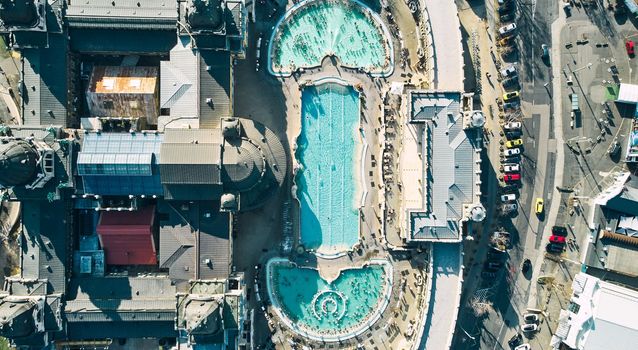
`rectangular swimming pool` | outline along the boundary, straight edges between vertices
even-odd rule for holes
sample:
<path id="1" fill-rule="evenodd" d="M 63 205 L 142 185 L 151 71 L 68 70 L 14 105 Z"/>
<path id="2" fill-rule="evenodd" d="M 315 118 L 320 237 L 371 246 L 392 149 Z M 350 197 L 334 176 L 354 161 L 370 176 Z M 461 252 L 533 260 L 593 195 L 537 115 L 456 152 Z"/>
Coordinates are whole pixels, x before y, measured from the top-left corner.
<path id="1" fill-rule="evenodd" d="M 361 137 L 359 131 L 359 94 L 354 88 L 329 81 L 318 85 L 305 87 L 302 92 L 301 133 L 297 140 L 296 156 L 301 166 L 296 178 L 297 192 L 301 207 L 301 243 L 308 249 L 316 249 L 317 253 L 325 255 L 335 255 L 349 250 L 359 239 L 359 220 L 357 200 L 358 188 L 359 159 L 361 143 Z"/>

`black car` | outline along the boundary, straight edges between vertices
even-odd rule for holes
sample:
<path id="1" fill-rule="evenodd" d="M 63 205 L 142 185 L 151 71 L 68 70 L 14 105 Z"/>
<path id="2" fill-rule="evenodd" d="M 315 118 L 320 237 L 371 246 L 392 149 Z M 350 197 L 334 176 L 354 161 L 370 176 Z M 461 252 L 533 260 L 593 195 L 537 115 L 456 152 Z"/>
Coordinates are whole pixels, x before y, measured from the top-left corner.
<path id="1" fill-rule="evenodd" d="M 546 246 L 546 251 L 550 253 L 557 254 L 558 254 L 562 253 L 564 249 L 564 245 L 563 244 L 553 243 L 548 243 Z"/>
<path id="2" fill-rule="evenodd" d="M 490 250 L 487 254 L 487 260 L 490 261 L 498 261 L 498 262 L 502 261 L 504 254 L 505 256 L 504 252 L 494 250 Z"/>
<path id="3" fill-rule="evenodd" d="M 610 147 L 608 152 L 611 157 L 617 156 L 620 152 L 621 150 L 621 146 L 619 142 L 618 141 L 614 141 Z"/>
<path id="4" fill-rule="evenodd" d="M 509 13 L 513 10 L 513 6 L 506 4 L 499 6 L 497 11 L 499 15 L 503 15 L 507 13 Z"/>
<path id="5" fill-rule="evenodd" d="M 527 273 L 530 269 L 532 265 L 530 259 L 525 259 L 522 265 L 522 271 L 523 273 Z"/>
<path id="6" fill-rule="evenodd" d="M 521 344 L 522 342 L 522 335 L 519 333 L 515 335 L 508 341 L 508 345 L 512 348 L 513 348 Z"/>
<path id="7" fill-rule="evenodd" d="M 553 235 L 565 237 L 567 237 L 568 233 L 567 229 L 563 226 L 553 226 L 551 231 Z"/>
<path id="8" fill-rule="evenodd" d="M 514 77 L 509 78 L 502 81 L 502 84 L 503 88 L 507 89 L 510 88 L 516 88 L 520 87 L 519 82 L 518 76 L 514 76 Z"/>
<path id="9" fill-rule="evenodd" d="M 523 134 L 521 130 L 512 130 L 514 131 L 509 131 L 505 133 L 505 135 L 508 140 L 521 138 L 521 137 Z"/>
<path id="10" fill-rule="evenodd" d="M 504 163 L 520 163 L 522 158 L 521 159 L 520 155 L 514 155 L 506 157 L 503 160 Z"/>
<path id="11" fill-rule="evenodd" d="M 507 194 L 509 193 L 513 193 L 518 191 L 518 186 L 514 185 L 507 185 L 500 188 L 501 193 Z"/>
<path id="12" fill-rule="evenodd" d="M 503 22 L 507 22 L 514 21 L 515 19 L 515 14 L 513 13 L 504 13 L 500 14 L 499 12 L 499 21 L 503 23 Z"/>

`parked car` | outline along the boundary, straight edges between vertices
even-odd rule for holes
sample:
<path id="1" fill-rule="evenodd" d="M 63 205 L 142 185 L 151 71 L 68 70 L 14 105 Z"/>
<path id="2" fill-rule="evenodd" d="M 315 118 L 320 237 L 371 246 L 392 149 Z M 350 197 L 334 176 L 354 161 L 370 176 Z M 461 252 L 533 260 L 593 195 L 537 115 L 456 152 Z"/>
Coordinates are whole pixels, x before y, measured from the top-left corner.
<path id="1" fill-rule="evenodd" d="M 619 142 L 618 141 L 614 141 L 610 146 L 608 153 L 611 157 L 618 155 L 621 150 L 621 146 Z"/>
<path id="2" fill-rule="evenodd" d="M 521 129 L 522 125 L 522 123 L 520 122 L 509 122 L 505 124 L 504 123 L 503 128 L 506 130 L 516 130 Z"/>
<path id="3" fill-rule="evenodd" d="M 522 175 L 515 173 L 512 174 L 505 174 L 503 177 L 503 179 L 506 183 L 511 182 L 515 182 L 520 181 Z"/>
<path id="4" fill-rule="evenodd" d="M 562 253 L 564 249 L 564 245 L 562 244 L 548 243 L 546 246 L 546 251 L 550 253 L 558 254 Z"/>
<path id="5" fill-rule="evenodd" d="M 513 6 L 509 5 L 508 6 L 509 2 L 498 7 L 497 11 L 499 15 L 503 15 L 504 14 L 509 13 L 513 10 Z"/>
<path id="6" fill-rule="evenodd" d="M 510 156 L 506 156 L 503 160 L 504 162 L 509 163 L 520 163 L 522 159 L 520 155 L 512 155 Z"/>
<path id="7" fill-rule="evenodd" d="M 516 199 L 516 194 L 512 194 L 507 194 L 503 195 L 502 194 L 500 198 L 502 202 L 515 201 Z"/>
<path id="8" fill-rule="evenodd" d="M 508 13 L 504 13 L 499 15 L 499 20 L 501 23 L 510 22 L 514 21 L 516 17 L 514 13 L 510 12 Z"/>
<path id="9" fill-rule="evenodd" d="M 635 50 L 634 46 L 635 46 L 633 41 L 632 40 L 628 40 L 625 44 L 626 50 L 628 55 L 632 57 L 635 55 Z"/>
<path id="10" fill-rule="evenodd" d="M 500 189 L 502 193 L 512 193 L 517 191 L 518 190 L 518 186 L 514 185 L 504 185 L 506 186 L 502 186 Z"/>
<path id="11" fill-rule="evenodd" d="M 503 26 L 498 29 L 499 34 L 503 37 L 513 35 L 517 28 L 516 24 L 514 23 L 510 23 L 510 24 Z"/>
<path id="12" fill-rule="evenodd" d="M 523 134 L 522 131 L 518 130 L 513 130 L 515 131 L 509 131 L 505 132 L 505 135 L 508 140 L 516 139 L 522 137 Z"/>
<path id="13" fill-rule="evenodd" d="M 515 211 L 518 210 L 518 205 L 515 203 L 508 203 L 502 205 L 502 211 L 505 213 L 510 213 Z"/>
<path id="14" fill-rule="evenodd" d="M 552 64 L 551 63 L 549 51 L 549 46 L 545 44 L 542 44 L 541 47 L 541 57 L 544 62 L 548 65 Z"/>
<path id="15" fill-rule="evenodd" d="M 512 336 L 508 342 L 508 345 L 513 348 L 520 345 L 522 341 L 522 335 L 519 333 L 515 334 L 517 335 Z"/>
<path id="16" fill-rule="evenodd" d="M 515 347 L 514 350 L 531 350 L 531 346 L 527 343 L 526 343 Z"/>
<path id="17" fill-rule="evenodd" d="M 518 147 L 523 145 L 523 140 L 519 138 L 520 139 L 516 139 L 512 140 L 506 142 L 506 147 L 509 148 L 513 148 Z"/>
<path id="18" fill-rule="evenodd" d="M 500 71 L 501 75 L 505 78 L 510 77 L 517 76 L 517 69 L 515 65 L 513 64 L 511 64 L 509 65 Z"/>
<path id="19" fill-rule="evenodd" d="M 521 150 L 518 148 L 514 148 L 512 149 L 506 149 L 503 151 L 503 155 L 507 157 L 508 156 L 521 154 Z"/>
<path id="20" fill-rule="evenodd" d="M 503 264 L 504 263 L 500 262 L 489 261 L 484 264 L 484 269 L 488 271 L 496 271 L 500 269 L 503 265 Z"/>
<path id="21" fill-rule="evenodd" d="M 491 279 L 496 278 L 496 272 L 486 271 L 482 271 L 481 274 L 482 278 L 487 279 Z"/>
<path id="22" fill-rule="evenodd" d="M 504 164 L 503 167 L 504 172 L 509 173 L 516 172 L 520 172 L 520 165 L 511 163 L 513 164 L 507 163 L 509 164 Z"/>
<path id="23" fill-rule="evenodd" d="M 504 103 L 503 106 L 503 110 L 506 111 L 510 110 L 515 111 L 520 109 L 520 103 L 517 101 L 513 101 L 515 102 L 508 103 Z"/>
<path id="24" fill-rule="evenodd" d="M 553 235 L 565 237 L 568 235 L 567 229 L 565 227 L 561 226 L 553 226 L 551 231 Z"/>
<path id="25" fill-rule="evenodd" d="M 522 265 L 522 271 L 523 273 L 527 273 L 530 269 L 532 265 L 531 264 L 531 260 L 529 259 L 525 259 Z"/>
<path id="26" fill-rule="evenodd" d="M 538 314 L 532 313 L 527 313 L 529 314 L 524 314 L 523 318 L 526 324 L 534 324 L 539 322 L 539 319 Z"/>
<path id="27" fill-rule="evenodd" d="M 542 214 L 544 210 L 544 202 L 542 198 L 536 198 L 535 205 L 535 212 L 538 216 L 538 214 Z"/>
<path id="28" fill-rule="evenodd" d="M 565 237 L 561 236 L 551 235 L 549 238 L 549 242 L 559 244 L 565 244 L 566 240 Z"/>
<path id="29" fill-rule="evenodd" d="M 504 94 L 503 95 L 503 101 L 505 102 L 509 102 L 512 100 L 519 98 L 520 94 L 518 91 L 511 91 L 513 92 L 508 92 Z"/>
<path id="30" fill-rule="evenodd" d="M 521 330 L 526 333 L 530 333 L 535 332 L 538 330 L 538 325 L 534 324 L 525 324 L 521 326 Z"/>
<path id="31" fill-rule="evenodd" d="M 502 85 L 504 89 L 513 88 L 518 88 L 520 87 L 519 82 L 519 80 L 517 76 L 513 76 L 515 77 L 508 78 L 502 81 Z"/>

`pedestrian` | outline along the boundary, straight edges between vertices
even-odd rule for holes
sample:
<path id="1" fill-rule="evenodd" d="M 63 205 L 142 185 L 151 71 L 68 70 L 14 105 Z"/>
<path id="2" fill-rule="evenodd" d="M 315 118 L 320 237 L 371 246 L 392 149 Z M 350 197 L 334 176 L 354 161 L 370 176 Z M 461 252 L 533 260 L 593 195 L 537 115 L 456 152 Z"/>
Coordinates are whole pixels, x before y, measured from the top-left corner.
<path id="1" fill-rule="evenodd" d="M 492 75 L 488 72 L 486 72 L 486 77 L 489 79 L 491 76 Z"/>

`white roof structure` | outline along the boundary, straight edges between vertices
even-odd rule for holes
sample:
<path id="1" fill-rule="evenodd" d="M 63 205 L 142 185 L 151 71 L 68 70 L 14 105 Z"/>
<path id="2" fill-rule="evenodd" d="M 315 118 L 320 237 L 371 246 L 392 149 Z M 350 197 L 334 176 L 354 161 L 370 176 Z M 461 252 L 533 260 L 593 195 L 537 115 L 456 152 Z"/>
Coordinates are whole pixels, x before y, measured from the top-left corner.
<path id="1" fill-rule="evenodd" d="M 434 88 L 442 90 L 463 90 L 464 70 L 463 51 L 461 30 L 461 26 L 458 14 L 458 9 L 454 1 L 425 0 L 425 8 L 429 15 L 428 20 L 431 28 L 432 40 L 431 44 L 434 57 Z"/>
<path id="2" fill-rule="evenodd" d="M 408 241 L 424 241 L 457 242 L 461 240 L 462 221 L 469 219 L 466 206 L 480 205 L 480 166 L 481 134 L 471 125 L 466 128 L 461 106 L 462 94 L 458 91 L 447 91 L 415 90 L 408 93 L 408 118 L 411 124 L 418 125 L 417 132 L 421 145 L 420 157 L 423 162 L 420 185 L 421 200 L 417 206 L 407 206 L 406 223 Z M 476 213 L 475 217 L 482 218 L 481 213 Z"/>
<path id="3" fill-rule="evenodd" d="M 559 349 L 561 342 L 573 349 L 582 350 L 622 350 L 635 348 L 638 343 L 638 291 L 633 290 L 602 281 L 597 278 L 580 272 L 575 278 L 572 284 L 573 294 L 568 310 L 562 310 L 559 319 L 559 323 L 552 341 L 553 349 Z"/>
<path id="4" fill-rule="evenodd" d="M 632 84 L 621 83 L 620 86 L 617 101 L 625 103 L 631 103 L 635 104 L 638 103 L 638 85 Z"/>

